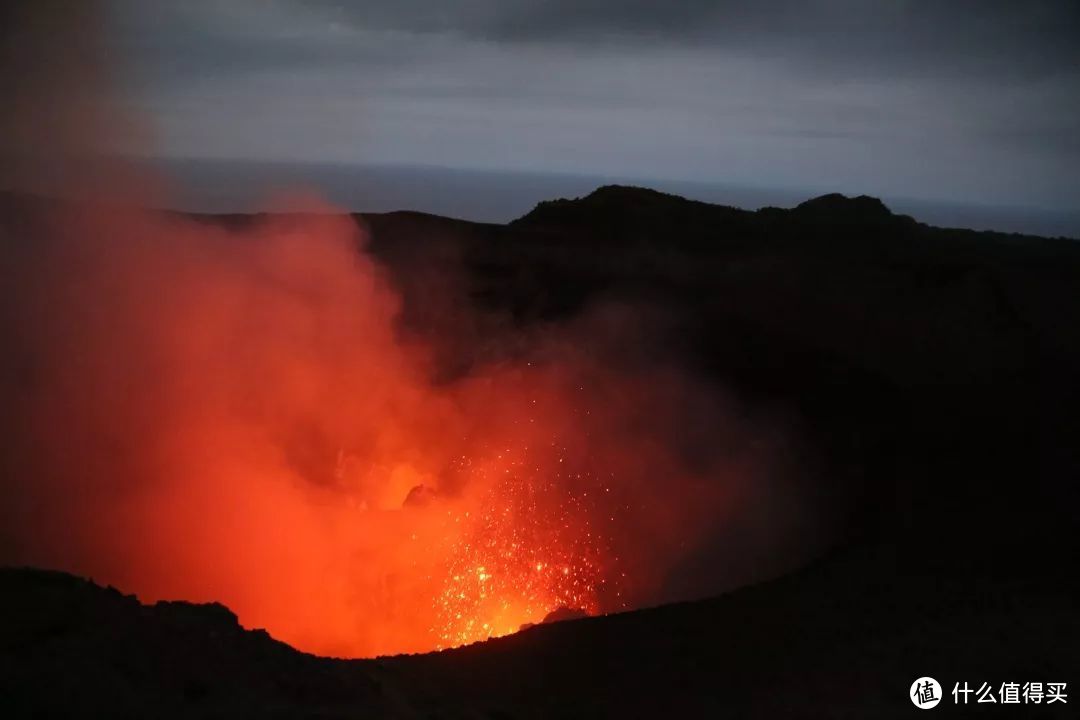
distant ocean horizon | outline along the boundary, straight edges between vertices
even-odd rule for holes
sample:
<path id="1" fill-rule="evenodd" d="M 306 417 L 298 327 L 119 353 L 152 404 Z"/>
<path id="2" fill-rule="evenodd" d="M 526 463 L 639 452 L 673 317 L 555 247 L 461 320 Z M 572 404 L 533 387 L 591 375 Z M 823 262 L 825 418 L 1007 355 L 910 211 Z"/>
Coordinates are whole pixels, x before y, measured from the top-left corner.
<path id="1" fill-rule="evenodd" d="M 239 160 L 160 158 L 142 161 L 168 179 L 167 208 L 179 210 L 212 213 L 251 212 L 288 209 L 289 197 L 317 197 L 345 211 L 370 213 L 409 210 L 479 222 L 505 223 L 525 215 L 543 200 L 583 197 L 602 185 L 617 184 L 644 186 L 690 199 L 753 210 L 768 206 L 788 208 L 830 191 L 853 195 L 874 193 L 855 188 L 764 188 L 717 182 L 713 183 L 614 176 L 460 169 L 417 166 L 274 162 Z M 885 196 L 879 196 L 894 213 L 910 215 L 920 222 L 938 226 L 1080 239 L 1080 211 L 954 203 Z"/>

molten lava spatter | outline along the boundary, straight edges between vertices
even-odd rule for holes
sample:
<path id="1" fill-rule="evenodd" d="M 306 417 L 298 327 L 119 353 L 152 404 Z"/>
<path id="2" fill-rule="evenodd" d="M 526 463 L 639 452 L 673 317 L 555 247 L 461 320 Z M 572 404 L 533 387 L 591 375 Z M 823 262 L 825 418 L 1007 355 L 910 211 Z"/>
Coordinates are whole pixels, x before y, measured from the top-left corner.
<path id="1" fill-rule="evenodd" d="M 448 576 L 434 601 L 437 623 L 432 629 L 438 648 L 451 647 L 512 633 L 526 624 L 537 623 L 554 610 L 569 608 L 591 614 L 599 613 L 598 591 L 606 582 L 601 571 L 606 539 L 592 528 L 584 501 L 557 481 L 558 473 L 545 477 L 526 449 L 514 457 L 506 450 L 491 469 L 474 471 L 492 485 L 476 511 L 448 517 L 452 522 L 465 524 L 464 531 L 451 548 Z"/>

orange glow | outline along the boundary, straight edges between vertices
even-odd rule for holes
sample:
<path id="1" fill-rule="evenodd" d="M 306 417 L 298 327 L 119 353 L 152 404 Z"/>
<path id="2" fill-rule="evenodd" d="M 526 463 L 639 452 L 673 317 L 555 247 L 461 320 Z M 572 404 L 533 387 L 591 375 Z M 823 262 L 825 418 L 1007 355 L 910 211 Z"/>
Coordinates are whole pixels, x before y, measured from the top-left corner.
<path id="1" fill-rule="evenodd" d="M 715 455 L 690 467 L 669 428 L 718 424 L 712 415 L 685 420 L 685 409 L 702 393 L 674 375 L 655 368 L 645 378 L 619 372 L 580 351 L 583 337 L 595 341 L 596 327 L 556 327 L 532 337 L 506 337 L 516 359 L 476 364 L 466 378 L 437 384 L 426 345 L 402 341 L 396 323 L 400 299 L 380 268 L 363 251 L 363 239 L 349 219 L 328 214 L 267 219 L 241 231 L 149 212 L 78 210 L 59 217 L 48 241 L 18 260 L 20 324 L 8 334 L 17 338 L 35 375 L 13 395 L 14 447 L 8 470 L 21 484 L 5 488 L 5 525 L 15 539 L 0 560 L 67 569 L 153 600 L 221 601 L 242 621 L 308 652 L 347 656 L 426 651 L 504 635 L 561 608 L 604 614 L 649 601 L 678 560 L 731 511 L 731 479 L 757 471 L 745 458 Z"/>
<path id="2" fill-rule="evenodd" d="M 537 476 L 526 451 L 518 458 L 504 456 L 495 473 L 502 470 L 507 477 L 498 479 L 474 512 L 468 511 L 462 516 L 448 516 L 455 523 L 463 523 L 465 531 L 450 547 L 448 573 L 435 597 L 436 623 L 432 628 L 441 649 L 514 632 L 527 623 L 535 623 L 559 608 L 573 608 L 593 615 L 600 611 L 598 589 L 606 582 L 603 573 L 604 537 L 590 530 L 587 513 L 573 494 L 562 495 L 559 486 Z"/>
<path id="3" fill-rule="evenodd" d="M 11 187 L 54 186 L 65 198 L 95 198 L 94 204 L 31 202 L 25 218 L 16 201 L 0 232 L 0 563 L 67 570 L 138 595 L 145 602 L 166 599 L 225 603 L 241 620 L 307 652 L 345 656 L 427 651 L 505 634 L 561 609 L 601 614 L 690 595 L 683 566 L 696 567 L 694 578 L 729 578 L 722 562 L 693 555 L 730 525 L 738 551 L 725 556 L 753 572 L 778 545 L 779 529 L 798 517 L 799 498 L 775 478 L 770 434 L 727 407 L 721 394 L 664 359 L 665 341 L 649 336 L 643 315 L 611 302 L 588 308 L 571 320 L 526 331 L 476 307 L 446 259 L 462 248 L 444 238 L 414 237 L 395 251 L 394 283 L 365 250 L 366 237 L 352 219 L 315 203 L 312 214 L 209 221 L 115 204 L 167 205 L 164 179 L 122 157 L 158 155 L 109 86 L 97 15 L 89 3 L 34 3 L 16 19 L 12 61 L 18 80 L 0 108 L 0 138 L 30 163 L 0 166 Z M 580 278 L 607 261 L 608 243 L 543 248 Z M 433 327 L 404 328 L 401 290 Z M 500 234 L 483 231 L 466 244 L 503 243 Z M 610 258 L 614 272 L 637 273 L 620 258 Z M 495 257 L 515 250 L 491 245 Z"/>

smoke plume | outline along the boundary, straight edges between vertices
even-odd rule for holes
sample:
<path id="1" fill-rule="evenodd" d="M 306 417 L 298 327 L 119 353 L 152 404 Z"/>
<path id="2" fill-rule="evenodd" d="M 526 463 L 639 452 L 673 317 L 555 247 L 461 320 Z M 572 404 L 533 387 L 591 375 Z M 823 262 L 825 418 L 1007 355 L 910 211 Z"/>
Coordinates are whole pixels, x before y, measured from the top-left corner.
<path id="1" fill-rule="evenodd" d="M 16 98 L 3 123 L 9 167 L 61 176 L 69 200 L 10 212 L 1 237 L 2 311 L 0 562 L 65 569 L 138 593 L 141 598 L 224 602 L 250 627 L 260 627 L 306 651 L 353 656 L 427 650 L 504 634 L 562 608 L 597 613 L 617 611 L 716 589 L 761 573 L 782 537 L 806 514 L 789 484 L 788 443 L 773 423 L 750 420 L 717 388 L 691 376 L 675 358 L 636 357 L 633 350 L 652 343 L 633 307 L 599 306 L 570 322 L 528 330 L 505 327 L 448 376 L 442 359 L 448 346 L 458 354 L 476 319 L 461 297 L 440 300 L 461 315 L 434 332 L 405 332 L 400 285 L 365 250 L 367 232 L 350 217 L 313 201 L 310 212 L 228 223 L 140 209 L 151 201 L 128 168 L 110 159 L 116 114 L 90 32 L 97 20 L 56 2 L 11 24 L 4 57 L 18 58 L 19 76 L 5 70 L 5 90 Z M 729 566 L 702 565 L 701 557 L 725 558 Z M 95 189 L 114 189 L 106 203 Z M 694 583 L 678 576 L 693 567 Z"/>

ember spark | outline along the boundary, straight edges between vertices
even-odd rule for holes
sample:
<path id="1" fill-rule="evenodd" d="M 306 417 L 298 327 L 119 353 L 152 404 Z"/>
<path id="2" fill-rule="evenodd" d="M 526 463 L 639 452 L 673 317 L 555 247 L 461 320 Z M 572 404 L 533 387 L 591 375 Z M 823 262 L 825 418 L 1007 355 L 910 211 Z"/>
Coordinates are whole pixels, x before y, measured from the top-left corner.
<path id="1" fill-rule="evenodd" d="M 585 503 L 588 494 L 578 496 L 556 481 L 559 473 L 545 477 L 531 461 L 527 448 L 514 459 L 509 452 L 501 454 L 499 463 L 487 470 L 473 470 L 492 485 L 480 504 L 479 511 L 455 515 L 449 512 L 446 520 L 467 525 L 451 549 L 448 576 L 434 601 L 437 623 L 432 629 L 438 648 L 452 647 L 512 633 L 525 624 L 541 622 L 545 616 L 561 607 L 595 614 L 599 611 L 598 592 L 604 581 L 601 564 L 605 546 L 602 536 L 592 529 Z"/>

